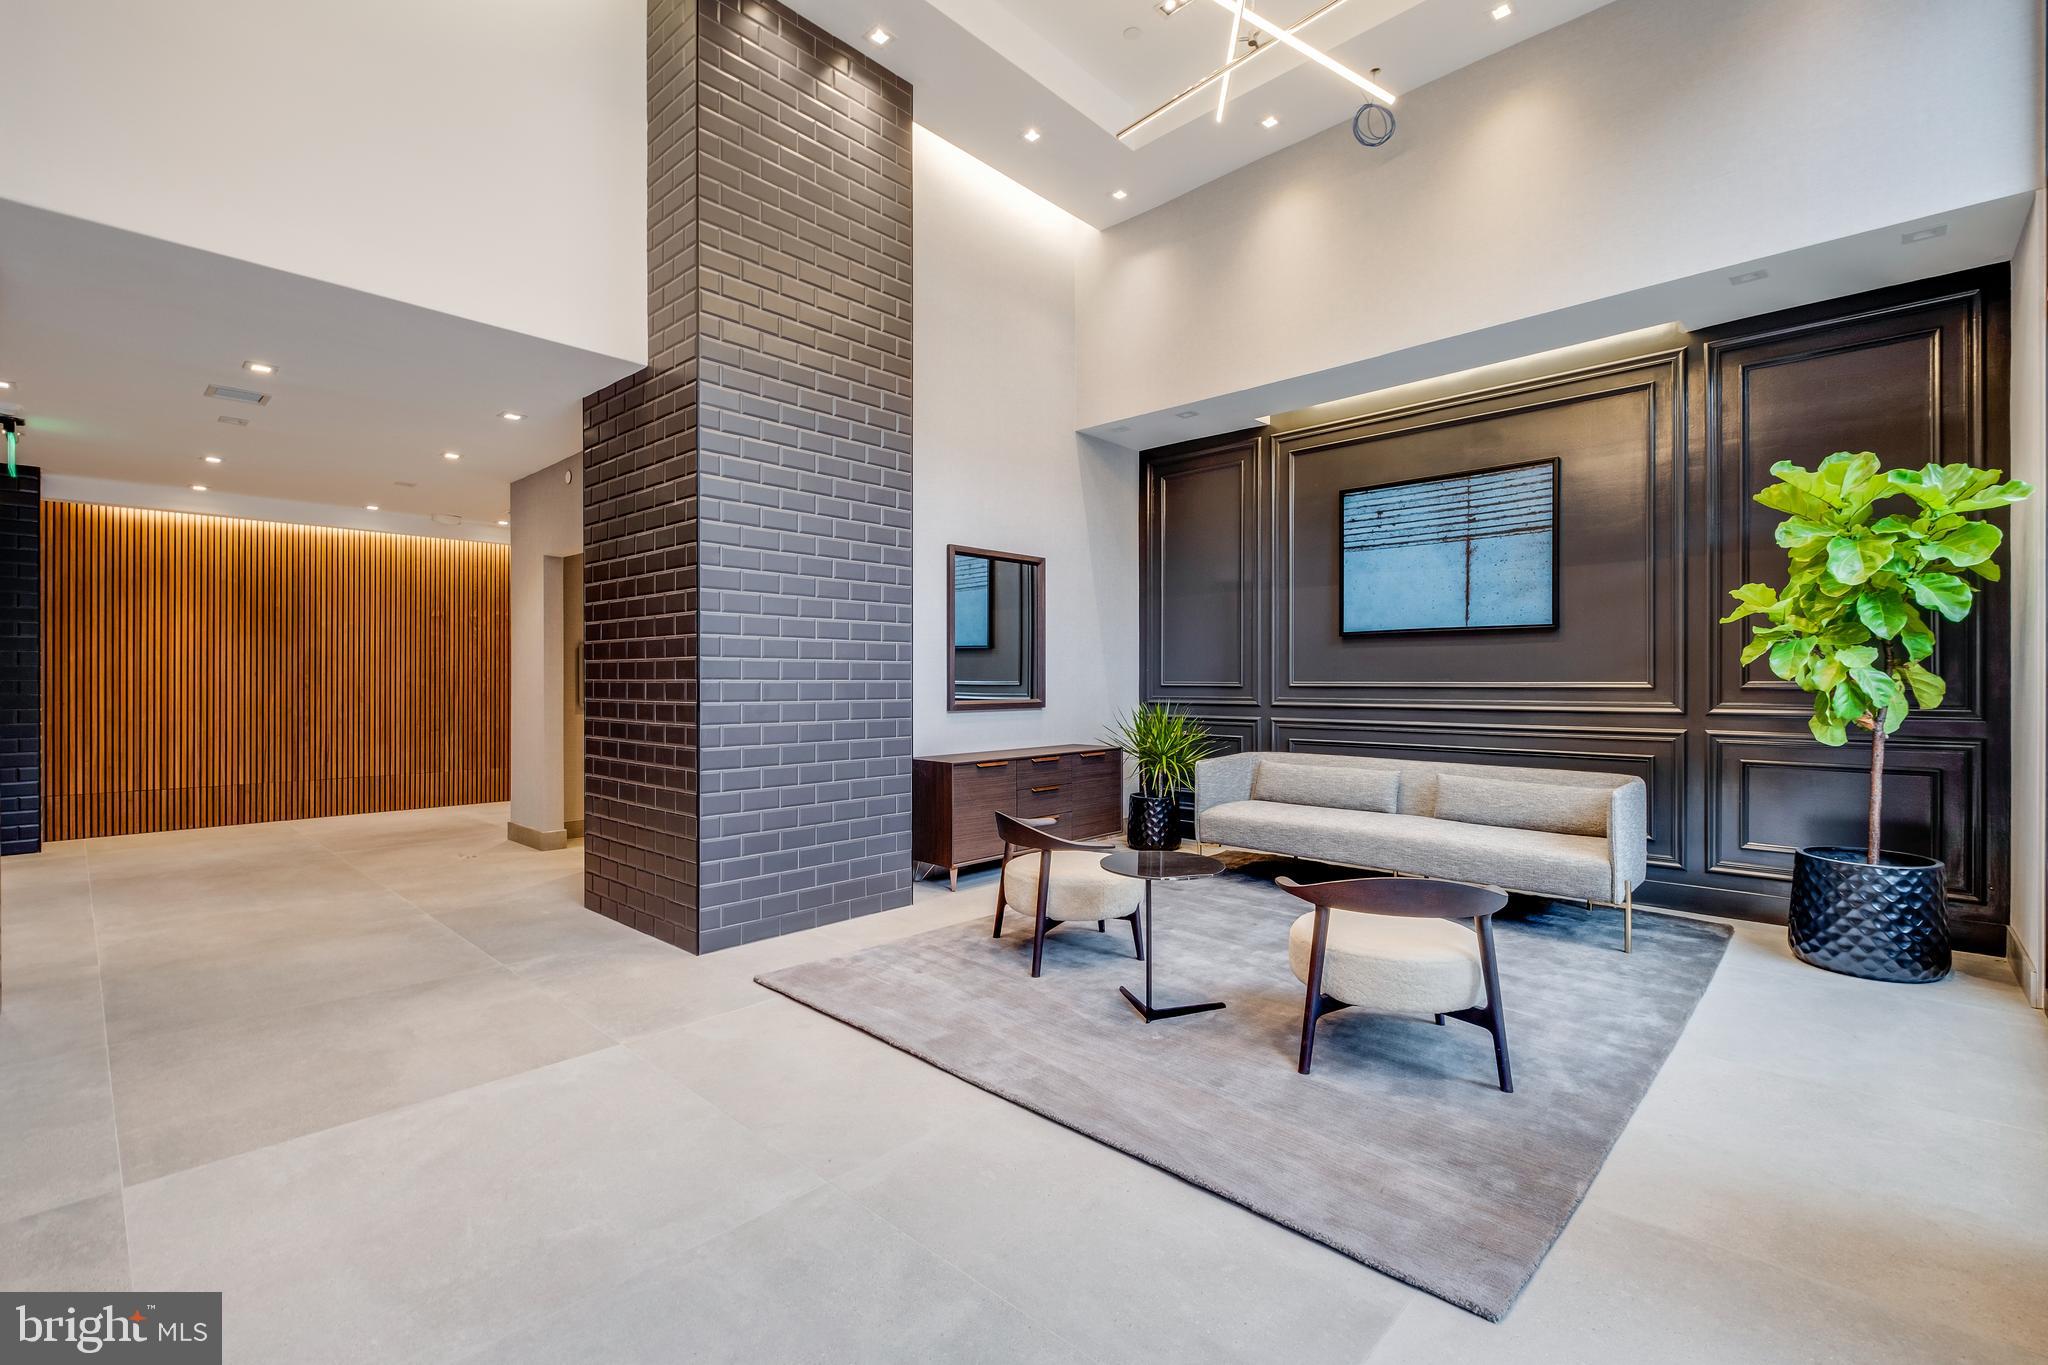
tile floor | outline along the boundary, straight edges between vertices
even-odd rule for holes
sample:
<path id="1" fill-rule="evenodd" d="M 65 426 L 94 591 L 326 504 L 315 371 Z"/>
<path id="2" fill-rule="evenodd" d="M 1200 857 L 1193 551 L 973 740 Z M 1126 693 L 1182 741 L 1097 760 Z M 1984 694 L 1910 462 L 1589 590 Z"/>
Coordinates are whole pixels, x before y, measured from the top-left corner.
<path id="1" fill-rule="evenodd" d="M 579 852 L 537 853 L 505 842 L 501 805 L 91 841 L 0 864 L 5 984 L 0 1006 L 0 1286 L 224 1289 L 232 1361 L 674 1361 L 1523 1362 L 2048 1360 L 2048 1028 L 1989 958 L 1936 987 L 1886 987 L 1829 976 L 1790 961 L 1780 933 L 1749 925 L 1586 1202 L 1506 1324 L 1484 1323 L 751 985 L 757 971 L 987 914 L 994 877 L 923 887 L 909 909 L 695 960 L 580 909 Z"/>

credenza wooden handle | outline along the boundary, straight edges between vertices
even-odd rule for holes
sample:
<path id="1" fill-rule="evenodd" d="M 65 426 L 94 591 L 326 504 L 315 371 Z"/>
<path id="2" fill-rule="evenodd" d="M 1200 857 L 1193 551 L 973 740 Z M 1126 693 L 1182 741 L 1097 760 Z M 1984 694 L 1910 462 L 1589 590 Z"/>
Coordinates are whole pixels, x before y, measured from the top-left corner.
<path id="1" fill-rule="evenodd" d="M 1033 756 L 1029 761 L 1034 764 L 1057 763 L 1060 757 L 1059 755 L 1051 755 L 1049 756 Z"/>
<path id="2" fill-rule="evenodd" d="M 1005 767 L 1009 764 L 1007 760 L 997 761 L 977 762 L 974 766 L 980 769 L 988 769 Z"/>
<path id="3" fill-rule="evenodd" d="M 1060 788 L 1058 784 L 1044 786 L 1036 786 L 1029 788 L 1032 793 L 1045 793 L 1058 791 Z"/>
<path id="4" fill-rule="evenodd" d="M 1079 758 L 1098 758 L 1107 757 L 1110 751 L 1106 750 L 1099 751 L 1090 751 L 1079 754 Z"/>

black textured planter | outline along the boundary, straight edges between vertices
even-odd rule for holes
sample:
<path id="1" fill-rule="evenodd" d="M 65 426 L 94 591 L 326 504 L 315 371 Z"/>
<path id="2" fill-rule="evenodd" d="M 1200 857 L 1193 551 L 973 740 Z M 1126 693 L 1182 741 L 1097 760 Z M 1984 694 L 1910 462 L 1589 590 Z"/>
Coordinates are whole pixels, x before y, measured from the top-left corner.
<path id="1" fill-rule="evenodd" d="M 1181 844 L 1176 803 L 1169 797 L 1156 797 L 1134 794 L 1129 797 L 1126 836 L 1129 847 L 1139 850 L 1157 851 L 1177 849 Z"/>
<path id="2" fill-rule="evenodd" d="M 1945 910 L 1944 863 L 1913 855 L 1882 851 L 1879 864 L 1867 863 L 1865 849 L 1813 846 L 1797 853 L 1789 911 L 1789 943 L 1800 960 L 1824 969 L 1866 979 L 1899 983 L 1924 983 L 1948 976 L 1953 961 Z"/>

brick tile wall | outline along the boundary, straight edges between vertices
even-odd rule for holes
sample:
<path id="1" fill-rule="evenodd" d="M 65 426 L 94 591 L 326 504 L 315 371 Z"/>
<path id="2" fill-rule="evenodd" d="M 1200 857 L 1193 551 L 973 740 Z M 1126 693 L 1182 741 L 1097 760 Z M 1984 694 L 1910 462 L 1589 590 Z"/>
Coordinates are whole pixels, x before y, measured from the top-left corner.
<path id="1" fill-rule="evenodd" d="M 750 0 L 653 0 L 650 9 L 650 369 L 586 401 L 587 871 L 591 907 L 698 952 L 907 903 L 909 896 L 910 618 L 910 87 L 778 6 Z"/>
<path id="2" fill-rule="evenodd" d="M 0 471 L 0 855 L 33 852 L 41 848 L 40 470 L 22 465 L 12 480 Z"/>

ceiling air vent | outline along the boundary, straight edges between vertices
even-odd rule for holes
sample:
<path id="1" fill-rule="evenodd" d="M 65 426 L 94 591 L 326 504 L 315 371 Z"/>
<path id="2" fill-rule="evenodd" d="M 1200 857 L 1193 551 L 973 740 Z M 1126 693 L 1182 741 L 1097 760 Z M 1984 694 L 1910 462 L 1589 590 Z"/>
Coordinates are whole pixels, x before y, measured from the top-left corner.
<path id="1" fill-rule="evenodd" d="M 226 415 L 221 415 L 216 418 L 218 423 L 236 426 L 248 426 L 248 419 Z"/>
<path id="2" fill-rule="evenodd" d="M 462 524 L 463 518 L 457 514 L 439 513 L 431 514 L 431 520 L 437 524 L 447 526 L 457 526 Z"/>
<path id="3" fill-rule="evenodd" d="M 211 384 L 205 390 L 206 396 L 227 401 L 256 405 L 266 405 L 270 400 L 270 395 L 251 390 L 230 386 Z"/>

